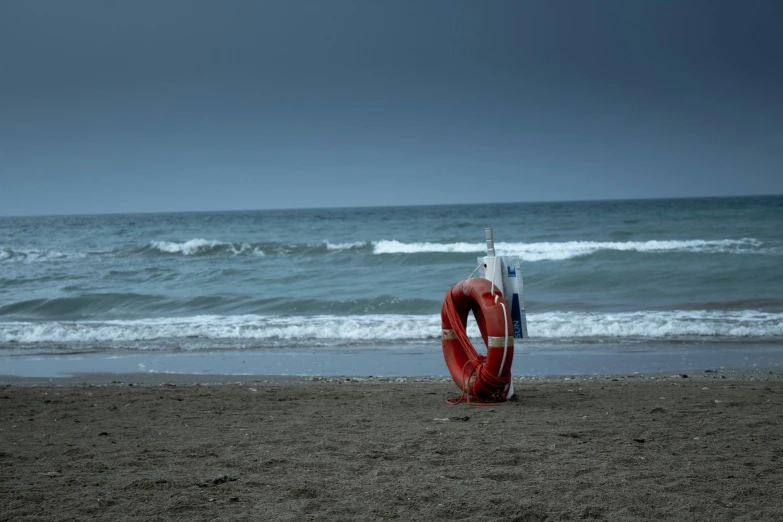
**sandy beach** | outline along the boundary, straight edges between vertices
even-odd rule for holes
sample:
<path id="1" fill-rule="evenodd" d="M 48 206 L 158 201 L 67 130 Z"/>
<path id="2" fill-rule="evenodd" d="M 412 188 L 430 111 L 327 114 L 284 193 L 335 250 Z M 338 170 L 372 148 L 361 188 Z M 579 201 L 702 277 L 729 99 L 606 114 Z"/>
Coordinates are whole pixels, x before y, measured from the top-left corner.
<path id="1" fill-rule="evenodd" d="M 356 379 L 254 378 L 231 384 L 231 377 L 208 384 L 182 378 L 126 376 L 79 378 L 49 382 L 20 379 L 4 385 L 0 393 L 0 520 L 518 520 L 783 520 L 783 379 L 776 375 L 739 376 L 708 372 L 684 377 L 680 375 L 516 379 L 517 400 L 485 407 L 445 404 L 458 391 L 451 381 L 418 379 Z"/>

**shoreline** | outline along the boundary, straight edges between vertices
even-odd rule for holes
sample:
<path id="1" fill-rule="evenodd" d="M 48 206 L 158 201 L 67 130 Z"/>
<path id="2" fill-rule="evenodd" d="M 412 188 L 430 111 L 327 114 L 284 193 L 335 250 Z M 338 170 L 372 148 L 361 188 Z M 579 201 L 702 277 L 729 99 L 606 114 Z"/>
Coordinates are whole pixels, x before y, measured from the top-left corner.
<path id="1" fill-rule="evenodd" d="M 192 375 L 209 379 L 224 380 L 222 376 L 236 376 L 237 381 L 259 375 L 335 377 L 348 376 L 365 377 L 371 375 L 378 377 L 449 377 L 440 346 L 402 346 L 355 347 L 349 350 L 330 352 L 309 349 L 220 351 L 146 352 L 107 352 L 64 355 L 33 355 L 17 354 L 0 356 L 0 374 L 27 379 L 66 378 L 71 375 L 108 374 Z M 707 368 L 737 373 L 768 371 L 783 373 L 783 345 L 772 343 L 747 344 L 699 343 L 682 344 L 650 343 L 642 347 L 624 344 L 563 346 L 531 343 L 520 347 L 515 355 L 511 373 L 517 376 L 540 377 L 555 376 L 700 373 Z"/>
<path id="2" fill-rule="evenodd" d="M 366 376 L 346 375 L 324 376 L 296 375 L 247 375 L 164 373 L 142 373 L 85 372 L 72 375 L 53 377 L 31 377 L 0 374 L 0 387 L 20 386 L 25 387 L 72 387 L 121 385 L 140 386 L 178 385 L 246 385 L 291 386 L 325 383 L 378 385 L 383 384 L 427 383 L 453 383 L 451 376 Z M 735 381 L 783 381 L 783 371 L 764 369 L 745 370 L 739 369 L 708 368 L 697 372 L 659 372 L 620 374 L 547 375 L 539 376 L 513 375 L 514 386 L 541 383 L 628 382 L 660 381 L 695 382 L 720 380 Z"/>

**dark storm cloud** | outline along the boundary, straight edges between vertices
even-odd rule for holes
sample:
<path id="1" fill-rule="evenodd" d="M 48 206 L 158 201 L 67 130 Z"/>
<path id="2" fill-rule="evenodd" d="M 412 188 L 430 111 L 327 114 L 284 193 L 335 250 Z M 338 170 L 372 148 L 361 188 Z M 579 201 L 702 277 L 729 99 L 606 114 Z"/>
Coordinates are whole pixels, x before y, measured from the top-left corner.
<path id="1" fill-rule="evenodd" d="M 445 2 L 147 2 L 31 2 L 0 3 L 0 184 L 0 214 L 428 203 L 509 200 L 716 195 L 783 192 L 783 71 L 783 9 L 778 2 Z M 465 191 L 483 177 L 510 180 L 515 190 Z"/>

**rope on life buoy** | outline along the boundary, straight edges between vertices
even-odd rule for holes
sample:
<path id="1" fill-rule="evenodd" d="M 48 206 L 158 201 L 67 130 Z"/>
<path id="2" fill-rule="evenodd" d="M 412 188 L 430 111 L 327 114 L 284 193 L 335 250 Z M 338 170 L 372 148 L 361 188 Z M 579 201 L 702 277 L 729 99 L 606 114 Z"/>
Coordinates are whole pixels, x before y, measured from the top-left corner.
<path id="1" fill-rule="evenodd" d="M 484 279 L 473 279 L 469 278 L 453 286 L 446 294 L 441 312 L 443 332 L 442 340 L 444 355 L 452 377 L 462 392 L 460 397 L 446 400 L 450 404 L 458 404 L 464 401 L 472 405 L 485 405 L 505 401 L 507 397 L 511 381 L 510 367 L 513 357 L 513 333 L 509 333 L 509 324 L 508 309 L 502 294 L 498 293 L 494 284 Z M 472 311 L 487 348 L 487 356 L 477 353 L 467 335 L 465 328 L 469 311 Z M 496 342 L 502 337 L 502 355 Z"/>

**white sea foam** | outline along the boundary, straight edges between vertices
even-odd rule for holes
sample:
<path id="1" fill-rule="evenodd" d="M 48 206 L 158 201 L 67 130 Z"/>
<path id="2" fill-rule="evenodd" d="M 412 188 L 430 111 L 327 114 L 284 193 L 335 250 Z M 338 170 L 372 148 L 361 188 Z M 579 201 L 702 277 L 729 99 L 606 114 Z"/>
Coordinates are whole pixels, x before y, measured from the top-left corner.
<path id="1" fill-rule="evenodd" d="M 373 242 L 373 253 L 378 254 L 400 254 L 433 253 L 468 253 L 483 252 L 486 248 L 486 244 L 461 242 L 453 243 L 433 243 L 429 242 L 413 243 L 404 243 L 394 240 L 382 240 Z"/>
<path id="2" fill-rule="evenodd" d="M 602 250 L 629 251 L 652 253 L 675 252 L 728 253 L 756 253 L 762 245 L 761 241 L 751 238 L 737 239 L 707 240 L 660 240 L 617 242 L 578 241 L 558 242 L 515 243 L 503 242 L 495 243 L 496 252 L 500 255 L 517 255 L 525 261 L 562 260 L 589 255 Z M 480 254 L 486 251 L 486 243 L 432 243 L 428 242 L 414 243 L 404 243 L 394 240 L 380 240 L 373 243 L 373 253 L 378 254 L 452 253 L 473 253 Z"/>
<path id="3" fill-rule="evenodd" d="M 151 247 L 165 253 L 170 253 L 188 255 L 192 255 L 209 251 L 220 246 L 227 246 L 230 244 L 215 240 L 197 239 L 199 238 L 181 242 L 157 241 L 152 241 L 150 244 Z"/>
<path id="4" fill-rule="evenodd" d="M 20 249 L 4 248 L 0 246 L 0 262 L 10 262 L 31 263 L 43 261 L 51 261 L 77 259 L 82 259 L 86 257 L 86 253 L 76 252 L 64 252 L 52 250 Z"/>
<path id="5" fill-rule="evenodd" d="M 204 315 L 195 317 L 150 319 L 127 321 L 35 322 L 0 322 L 0 343 L 35 343 L 70 342 L 87 343 L 171 340 L 180 342 L 186 349 L 190 340 L 236 340 L 288 342 L 298 345 L 306 345 L 312 341 L 327 341 L 335 343 L 437 341 L 440 337 L 440 315 L 415 315 L 299 316 L 285 317 L 250 315 L 231 316 Z M 527 315 L 531 338 L 556 340 L 603 338 L 630 338 L 665 339 L 697 337 L 722 338 L 783 338 L 783 314 L 748 310 L 735 311 L 648 311 L 615 313 L 551 312 Z M 477 339 L 478 331 L 472 320 L 467 333 Z"/>
<path id="6" fill-rule="evenodd" d="M 529 332 L 531 336 L 551 339 L 564 338 L 622 338 L 637 337 L 646 338 L 729 337 L 747 338 L 751 337 L 766 338 L 778 338 L 783 336 L 783 314 L 750 310 L 728 311 L 699 310 L 689 311 L 677 310 L 673 311 L 646 311 L 615 313 L 557 312 L 536 314 L 529 322 Z"/>
<path id="7" fill-rule="evenodd" d="M 200 338 L 204 339 L 289 340 L 305 341 L 310 339 L 354 341 L 385 340 L 389 341 L 426 339 L 439 336 L 440 316 L 393 315 L 285 317 L 248 315 L 236 316 L 216 316 L 210 315 L 181 318 L 170 318 L 116 321 L 50 322 L 41 323 L 21 322 L 0 323 L 0 342 L 102 342 Z"/>
<path id="8" fill-rule="evenodd" d="M 498 255 L 518 255 L 524 261 L 555 261 L 590 255 L 600 251 L 631 251 L 649 253 L 681 252 L 755 254 L 782 255 L 783 249 L 778 246 L 769 246 L 756 239 L 745 238 L 739 239 L 707 240 L 660 240 L 617 242 L 580 241 L 523 243 L 503 242 L 495 243 Z M 444 243 L 420 242 L 406 243 L 394 240 L 364 241 L 333 243 L 327 240 L 323 243 L 328 251 L 335 252 L 359 248 L 371 245 L 373 254 L 465 253 L 481 254 L 485 252 L 485 244 L 464 242 Z M 190 256 L 217 251 L 238 255 L 251 255 L 262 256 L 266 254 L 262 248 L 248 243 L 234 243 L 198 238 L 184 241 L 150 241 L 148 247 L 162 253 Z M 78 259 L 84 258 L 89 254 L 82 252 L 62 252 L 53 250 L 16 249 L 0 247 L 0 262 L 15 262 L 26 263 Z M 91 254 L 103 254 L 106 252 L 91 252 Z M 298 245 L 289 245 L 289 249 Z"/>
<path id="9" fill-rule="evenodd" d="M 352 242 L 344 243 L 330 243 L 329 241 L 325 241 L 326 246 L 327 250 L 335 250 L 335 251 L 352 249 L 361 247 L 367 245 L 367 243 L 363 241 Z"/>

